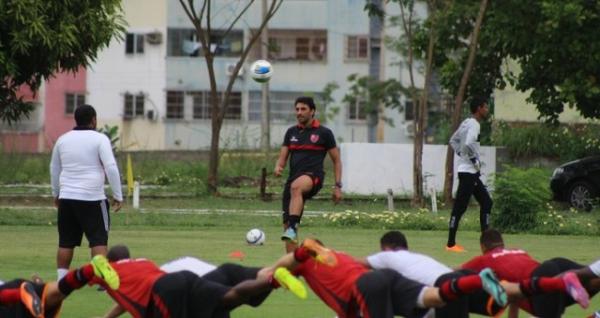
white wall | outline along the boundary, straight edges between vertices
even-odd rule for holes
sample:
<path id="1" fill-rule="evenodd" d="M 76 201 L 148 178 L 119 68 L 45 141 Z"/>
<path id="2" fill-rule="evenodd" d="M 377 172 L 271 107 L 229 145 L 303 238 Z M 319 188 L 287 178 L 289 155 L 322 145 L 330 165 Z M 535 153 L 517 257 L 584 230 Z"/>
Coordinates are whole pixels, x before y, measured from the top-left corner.
<path id="1" fill-rule="evenodd" d="M 394 194 L 401 195 L 413 194 L 413 144 L 380 144 L 358 143 L 341 143 L 341 156 L 343 168 L 343 176 L 344 192 L 360 194 L 386 194 L 388 189 L 392 189 Z M 423 154 L 423 176 L 431 176 L 426 178 L 426 188 L 434 186 L 438 192 L 443 190 L 446 149 L 446 145 L 424 145 Z M 481 147 L 481 159 L 484 164 L 482 168 L 482 181 L 487 184 L 488 180 L 496 171 L 496 147 Z M 455 172 L 454 192 L 458 183 Z M 455 170 L 457 160 L 455 156 Z"/>

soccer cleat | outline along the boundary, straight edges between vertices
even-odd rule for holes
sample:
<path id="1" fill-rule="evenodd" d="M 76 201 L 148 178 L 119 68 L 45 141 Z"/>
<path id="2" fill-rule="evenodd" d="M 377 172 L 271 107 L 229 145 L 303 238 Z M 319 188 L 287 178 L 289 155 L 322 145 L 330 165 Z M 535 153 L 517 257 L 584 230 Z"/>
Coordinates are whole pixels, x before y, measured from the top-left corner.
<path id="1" fill-rule="evenodd" d="M 496 277 L 493 271 L 489 268 L 485 268 L 479 273 L 480 279 L 481 277 L 482 286 L 485 291 L 492 296 L 497 304 L 502 307 L 506 306 L 508 301 L 506 292 Z"/>
<path id="2" fill-rule="evenodd" d="M 116 290 L 120 287 L 120 282 L 119 277 L 117 273 L 112 267 L 106 257 L 102 255 L 97 255 L 92 258 L 91 264 L 94 270 L 94 274 L 105 282 L 110 289 Z"/>
<path id="3" fill-rule="evenodd" d="M 447 246 L 446 245 L 445 250 L 451 252 L 455 252 L 459 253 L 466 252 L 466 250 L 460 245 L 456 244 L 451 247 Z"/>
<path id="4" fill-rule="evenodd" d="M 314 239 L 307 238 L 303 241 L 302 246 L 308 250 L 315 258 L 319 263 L 325 264 L 329 266 L 333 266 L 337 265 L 337 258 L 333 252 L 333 251 L 323 246 Z"/>
<path id="5" fill-rule="evenodd" d="M 290 227 L 285 230 L 281 237 L 281 240 L 286 241 L 290 241 L 294 243 L 297 243 L 297 233 L 294 229 Z"/>
<path id="6" fill-rule="evenodd" d="M 589 316 L 587 317 L 590 318 L 600 318 L 600 311 L 597 311 L 593 313 Z"/>
<path id="7" fill-rule="evenodd" d="M 589 296 L 586 290 L 581 284 L 576 274 L 572 272 L 568 272 L 561 277 L 565 285 L 566 292 L 583 308 L 587 308 L 589 305 Z"/>
<path id="8" fill-rule="evenodd" d="M 24 305 L 32 316 L 36 318 L 43 318 L 43 306 L 42 302 L 40 298 L 35 291 L 33 284 L 29 282 L 23 282 L 20 286 L 20 296 L 22 304 Z"/>
<path id="9" fill-rule="evenodd" d="M 288 269 L 283 267 L 279 267 L 274 271 L 273 277 L 281 286 L 291 291 L 293 294 L 302 299 L 307 299 L 307 293 L 306 289 L 304 285 L 300 280 L 290 273 Z"/>

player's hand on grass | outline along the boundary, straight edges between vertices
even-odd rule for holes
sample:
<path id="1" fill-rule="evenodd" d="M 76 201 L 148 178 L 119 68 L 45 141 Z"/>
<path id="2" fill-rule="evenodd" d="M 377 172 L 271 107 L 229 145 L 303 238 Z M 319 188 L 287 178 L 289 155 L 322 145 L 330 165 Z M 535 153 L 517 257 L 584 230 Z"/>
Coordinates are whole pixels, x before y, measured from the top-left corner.
<path id="1" fill-rule="evenodd" d="M 112 207 L 114 212 L 118 212 L 122 207 L 122 201 L 119 201 L 113 198 L 112 201 Z"/>

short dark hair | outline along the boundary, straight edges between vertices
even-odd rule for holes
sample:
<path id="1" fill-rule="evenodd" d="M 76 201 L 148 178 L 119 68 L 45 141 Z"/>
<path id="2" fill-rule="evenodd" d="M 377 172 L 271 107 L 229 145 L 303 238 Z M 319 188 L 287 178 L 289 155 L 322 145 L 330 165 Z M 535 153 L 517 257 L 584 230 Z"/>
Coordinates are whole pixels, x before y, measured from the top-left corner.
<path id="1" fill-rule="evenodd" d="M 472 114 L 474 113 L 481 107 L 485 104 L 487 103 L 488 99 L 484 97 L 480 96 L 475 96 L 471 98 L 470 106 L 470 110 Z"/>
<path id="2" fill-rule="evenodd" d="M 128 247 L 125 245 L 115 245 L 110 248 L 107 254 L 107 258 L 110 262 L 114 262 L 125 259 L 129 259 L 130 257 L 130 253 Z"/>
<path id="3" fill-rule="evenodd" d="M 498 231 L 494 229 L 487 229 L 481 233 L 480 240 L 480 244 L 484 247 L 486 251 L 489 250 L 499 247 L 503 247 L 504 245 L 503 239 L 501 233 Z"/>
<path id="4" fill-rule="evenodd" d="M 91 124 L 92 120 L 92 119 L 96 117 L 96 112 L 94 108 L 90 105 L 84 104 L 85 105 L 78 106 L 75 110 L 74 115 L 77 126 L 87 126 Z"/>
<path id="5" fill-rule="evenodd" d="M 405 236 L 402 232 L 398 231 L 389 231 L 382 236 L 380 240 L 380 244 L 381 248 L 387 247 L 395 250 L 398 249 L 408 249 L 408 244 Z"/>
<path id="6" fill-rule="evenodd" d="M 312 97 L 305 96 L 301 96 L 297 98 L 294 104 L 294 106 L 298 104 L 298 103 L 302 103 L 308 105 L 311 110 L 316 110 L 316 106 Z"/>

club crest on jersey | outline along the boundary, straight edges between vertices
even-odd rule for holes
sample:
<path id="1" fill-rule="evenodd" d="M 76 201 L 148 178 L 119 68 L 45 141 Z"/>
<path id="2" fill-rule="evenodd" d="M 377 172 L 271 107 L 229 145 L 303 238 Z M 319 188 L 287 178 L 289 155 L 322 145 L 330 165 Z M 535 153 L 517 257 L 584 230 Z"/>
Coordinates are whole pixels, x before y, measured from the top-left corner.
<path id="1" fill-rule="evenodd" d="M 319 138 L 319 135 L 315 134 L 311 134 L 310 139 L 312 143 L 314 143 L 318 142 Z"/>

